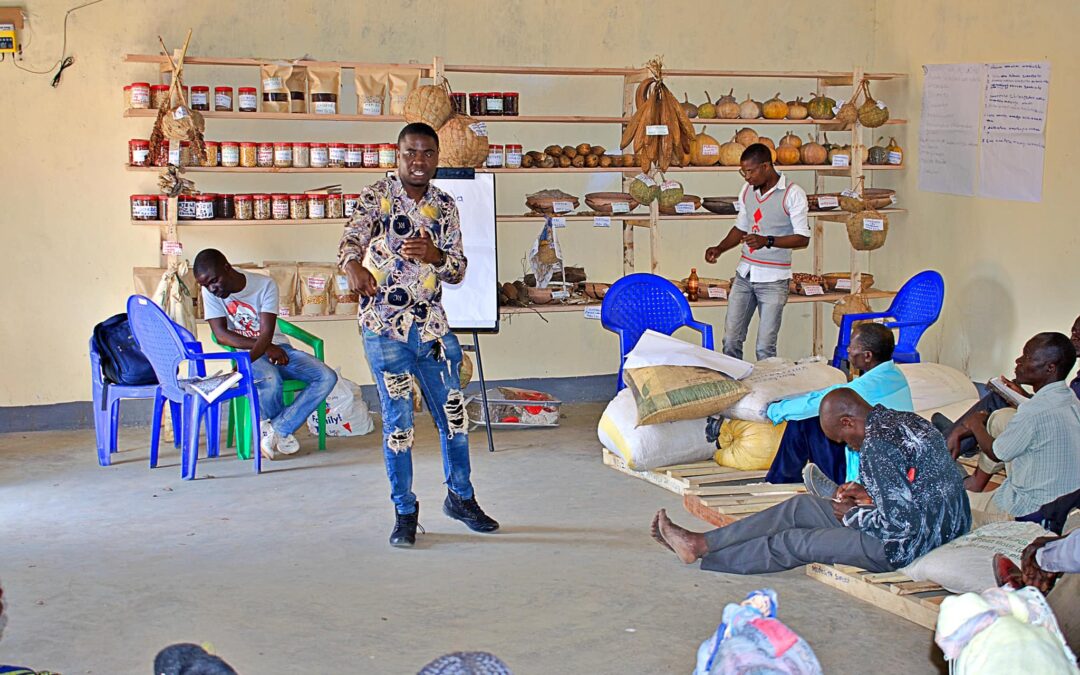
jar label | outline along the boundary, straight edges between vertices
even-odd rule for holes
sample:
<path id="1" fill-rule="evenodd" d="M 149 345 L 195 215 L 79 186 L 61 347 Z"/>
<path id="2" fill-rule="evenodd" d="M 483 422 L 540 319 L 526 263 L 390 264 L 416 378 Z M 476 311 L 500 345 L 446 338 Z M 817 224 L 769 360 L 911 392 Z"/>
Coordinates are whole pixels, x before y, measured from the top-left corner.
<path id="1" fill-rule="evenodd" d="M 149 91 L 139 88 L 132 88 L 131 90 L 130 99 L 132 107 L 148 107 L 150 100 L 150 96 Z"/>
<path id="2" fill-rule="evenodd" d="M 223 146 L 221 149 L 221 160 L 223 165 L 230 165 L 228 164 L 236 165 L 239 161 L 239 148 L 235 146 Z"/>
<path id="3" fill-rule="evenodd" d="M 149 149 L 137 149 L 132 151 L 132 163 L 135 164 L 145 163 L 149 155 Z"/>
<path id="4" fill-rule="evenodd" d="M 337 103 L 333 101 L 319 101 L 314 103 L 314 114 L 337 114 Z"/>
<path id="5" fill-rule="evenodd" d="M 273 202 L 272 209 L 273 216 L 278 219 L 284 219 L 288 218 L 289 210 L 289 205 L 287 200 L 282 200 Z"/>
<path id="6" fill-rule="evenodd" d="M 195 215 L 195 203 L 188 200 L 182 200 L 178 202 L 177 215 L 181 218 L 193 218 Z"/>
<path id="7" fill-rule="evenodd" d="M 191 105 L 208 105 L 208 94 L 204 92 L 192 92 L 191 97 Z"/>
<path id="8" fill-rule="evenodd" d="M 884 219 L 867 218 L 863 218 L 863 226 L 866 231 L 884 231 Z"/>
<path id="9" fill-rule="evenodd" d="M 308 201 L 308 212 L 309 218 L 325 218 L 325 213 L 326 205 L 324 201 Z"/>
<path id="10" fill-rule="evenodd" d="M 379 162 L 380 166 L 391 167 L 395 165 L 397 160 L 396 157 L 396 150 L 392 149 L 388 150 L 379 150 Z"/>
<path id="11" fill-rule="evenodd" d="M 377 116 L 382 114 L 382 99 L 379 97 L 365 97 L 362 108 L 362 115 L 375 115 Z"/>
<path id="12" fill-rule="evenodd" d="M 836 280 L 835 288 L 838 290 L 850 290 L 852 287 L 852 283 L 850 278 L 840 278 Z"/>
<path id="13" fill-rule="evenodd" d="M 572 211 L 574 207 L 573 203 L 569 201 L 554 201 L 552 204 L 553 211 L 556 213 L 566 213 Z"/>
<path id="14" fill-rule="evenodd" d="M 283 79 L 279 77 L 264 78 L 262 83 L 264 92 L 281 92 L 286 91 L 284 84 Z"/>
<path id="15" fill-rule="evenodd" d="M 240 108 L 253 109 L 257 107 L 257 96 L 254 94 L 246 93 L 244 94 L 240 94 L 238 98 Z"/>
<path id="16" fill-rule="evenodd" d="M 594 219 L 594 227 L 602 227 L 606 228 L 611 226 L 611 216 L 595 216 Z"/>
<path id="17" fill-rule="evenodd" d="M 614 202 L 611 204 L 612 214 L 625 213 L 630 213 L 630 206 L 629 202 Z"/>
<path id="18" fill-rule="evenodd" d="M 518 152 L 508 152 L 506 155 L 506 166 L 513 168 L 518 168 L 521 166 L 522 158 L 522 153 Z"/>
<path id="19" fill-rule="evenodd" d="M 332 161 L 345 161 L 346 155 L 346 149 L 342 148 L 329 148 L 328 153 L 329 159 Z"/>
<path id="20" fill-rule="evenodd" d="M 888 154 L 888 163 L 892 165 L 900 165 L 902 162 L 902 153 L 894 151 L 890 151 Z"/>
<path id="21" fill-rule="evenodd" d="M 701 146 L 701 156 L 712 156 L 719 155 L 719 146 L 712 144 L 706 144 Z"/>
<path id="22" fill-rule="evenodd" d="M 179 166 L 181 162 L 181 147 L 172 147 L 172 143 L 170 145 L 168 157 L 168 162 L 170 165 Z"/>
<path id="23" fill-rule="evenodd" d="M 819 209 L 835 208 L 839 206 L 839 201 L 838 197 L 831 195 L 820 195 L 817 200 Z"/>
<path id="24" fill-rule="evenodd" d="M 274 152 L 272 148 L 269 149 L 259 148 L 257 152 L 257 161 L 260 163 L 272 163 L 274 156 Z"/>
<path id="25" fill-rule="evenodd" d="M 675 209 L 676 213 L 681 214 L 685 214 L 692 213 L 695 209 L 694 202 L 680 202 L 675 205 Z"/>
<path id="26" fill-rule="evenodd" d="M 727 289 L 719 286 L 706 286 L 706 293 L 707 297 L 717 299 L 727 299 Z"/>
<path id="27" fill-rule="evenodd" d="M 358 205 L 358 200 L 353 199 L 349 199 L 344 201 L 344 217 L 351 217 L 356 210 Z"/>
<path id="28" fill-rule="evenodd" d="M 846 167 L 850 165 L 850 156 L 843 154 L 837 154 L 832 157 L 831 165 L 838 167 Z"/>
<path id="29" fill-rule="evenodd" d="M 488 167 L 501 167 L 503 164 L 503 154 L 494 151 L 489 153 L 486 163 Z"/>
<path id="30" fill-rule="evenodd" d="M 312 166 L 317 168 L 326 166 L 328 162 L 328 152 L 326 148 L 312 148 L 310 156 Z"/>
<path id="31" fill-rule="evenodd" d="M 489 113 L 496 111 L 502 112 L 503 108 L 503 102 L 502 98 L 488 98 L 486 106 Z"/>
<path id="32" fill-rule="evenodd" d="M 157 218 L 157 204 L 151 204 L 149 205 L 135 205 L 132 209 L 133 216 L 147 218 Z"/>
<path id="33" fill-rule="evenodd" d="M 275 149 L 274 154 L 275 162 L 291 162 L 292 156 L 292 151 L 291 147 L 286 147 L 288 148 Z"/>
<path id="34" fill-rule="evenodd" d="M 363 150 L 351 150 L 347 150 L 346 157 L 346 161 L 350 164 L 361 165 L 363 162 Z"/>
<path id="35" fill-rule="evenodd" d="M 167 240 L 162 242 L 162 254 L 168 256 L 179 256 L 183 254 L 183 247 L 180 241 L 171 241 Z"/>
<path id="36" fill-rule="evenodd" d="M 487 137 L 486 123 L 482 122 L 477 122 L 469 125 L 469 129 L 472 130 L 475 135 L 479 137 Z"/>
<path id="37" fill-rule="evenodd" d="M 225 108 L 232 109 L 232 97 L 230 94 L 218 93 L 215 96 L 215 107 L 221 108 Z"/>

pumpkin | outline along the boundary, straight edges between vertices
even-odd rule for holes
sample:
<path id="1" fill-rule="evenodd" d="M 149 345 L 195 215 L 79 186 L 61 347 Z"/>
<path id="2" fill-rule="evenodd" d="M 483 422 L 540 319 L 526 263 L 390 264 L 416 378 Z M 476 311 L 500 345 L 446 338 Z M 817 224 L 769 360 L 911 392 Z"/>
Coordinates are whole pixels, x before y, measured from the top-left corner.
<path id="1" fill-rule="evenodd" d="M 782 165 L 794 165 L 799 163 L 800 159 L 800 149 L 792 145 L 781 145 L 776 151 L 776 162 Z"/>
<path id="2" fill-rule="evenodd" d="M 862 89 L 865 95 L 865 100 L 858 110 L 858 118 L 860 123 L 864 126 L 870 128 L 875 128 L 881 126 L 887 122 L 889 118 L 889 112 L 887 107 L 873 98 L 869 89 L 868 81 L 864 80 L 862 84 Z"/>
<path id="3" fill-rule="evenodd" d="M 801 163 L 805 165 L 818 165 L 825 164 L 828 158 L 828 151 L 820 144 L 811 139 L 810 142 L 803 144 L 799 147 Z"/>
<path id="4" fill-rule="evenodd" d="M 791 120 L 799 120 L 806 119 L 809 114 L 807 105 L 803 102 L 801 97 L 797 97 L 794 101 L 789 101 L 786 117 Z"/>
<path id="5" fill-rule="evenodd" d="M 759 137 L 756 131 L 747 127 L 742 128 L 735 135 L 735 141 L 745 147 L 748 147 L 757 142 Z"/>
<path id="6" fill-rule="evenodd" d="M 762 107 L 760 103 L 752 99 L 748 93 L 746 100 L 739 104 L 739 118 L 744 119 L 756 119 L 761 117 Z"/>
<path id="7" fill-rule="evenodd" d="M 717 164 L 720 159 L 720 143 L 714 138 L 705 133 L 705 127 L 702 127 L 702 131 L 692 139 L 690 145 L 689 164 L 695 166 L 711 166 Z"/>
<path id="8" fill-rule="evenodd" d="M 808 115 L 815 120 L 822 119 L 826 120 L 831 119 L 835 116 L 833 109 L 836 105 L 836 100 L 820 94 L 813 93 L 811 99 L 807 104 Z"/>
<path id="9" fill-rule="evenodd" d="M 757 143 L 764 145 L 769 148 L 771 155 L 772 161 L 776 162 L 776 147 L 774 143 L 771 138 L 761 136 L 757 138 Z"/>
<path id="10" fill-rule="evenodd" d="M 698 114 L 698 106 L 689 102 L 688 96 L 684 91 L 684 102 L 679 104 L 687 118 L 696 118 Z"/>
<path id="11" fill-rule="evenodd" d="M 870 147 L 868 151 L 867 162 L 872 165 L 879 165 L 886 164 L 888 159 L 888 152 L 882 144 L 883 138 L 879 138 L 877 145 Z"/>
<path id="12" fill-rule="evenodd" d="M 790 145 L 798 149 L 802 143 L 800 138 L 796 135 L 789 131 L 785 136 L 781 138 L 779 145 L 781 147 Z"/>
<path id="13" fill-rule="evenodd" d="M 720 164 L 724 166 L 739 166 L 741 162 L 741 157 L 746 147 L 736 142 L 733 137 L 733 140 L 723 144 L 720 148 Z"/>
<path id="14" fill-rule="evenodd" d="M 779 91 L 775 96 L 762 104 L 762 114 L 765 119 L 783 119 L 787 116 L 789 107 L 787 103 L 780 98 Z"/>
<path id="15" fill-rule="evenodd" d="M 716 113 L 716 117 L 722 119 L 735 119 L 739 118 L 739 112 L 740 108 L 733 95 L 733 88 L 728 95 L 723 96 L 717 100 L 715 107 Z"/>
<path id="16" fill-rule="evenodd" d="M 717 115 L 717 110 L 715 105 L 711 102 L 711 98 L 706 90 L 705 95 L 706 99 L 704 103 L 697 107 L 697 114 L 700 119 L 714 119 Z"/>
<path id="17" fill-rule="evenodd" d="M 716 101 L 717 106 L 721 105 L 725 103 L 737 103 L 736 99 L 733 94 L 733 88 L 729 89 L 729 94 L 723 96 Z"/>
<path id="18" fill-rule="evenodd" d="M 403 113 L 406 123 L 413 123 L 421 122 L 430 125 L 432 129 L 439 130 L 452 115 L 453 109 L 450 97 L 448 93 L 448 86 L 444 80 L 442 85 L 427 85 L 419 87 L 410 92 L 405 101 Z"/>
<path id="19" fill-rule="evenodd" d="M 888 163 L 898 165 L 903 163 L 903 149 L 898 144 L 894 138 L 890 136 L 889 144 L 886 146 L 886 150 L 889 155 L 896 155 L 889 157 Z"/>
<path id="20" fill-rule="evenodd" d="M 488 140 L 486 127 L 473 118 L 465 115 L 453 115 L 438 131 L 440 150 L 440 165 L 450 167 L 481 167 L 488 156 Z"/>

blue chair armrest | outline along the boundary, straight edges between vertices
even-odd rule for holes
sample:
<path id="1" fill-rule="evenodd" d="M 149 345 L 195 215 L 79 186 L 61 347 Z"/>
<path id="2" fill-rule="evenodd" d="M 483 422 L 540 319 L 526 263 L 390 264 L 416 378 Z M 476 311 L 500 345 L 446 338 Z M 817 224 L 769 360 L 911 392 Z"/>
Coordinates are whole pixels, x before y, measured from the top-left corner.
<path id="1" fill-rule="evenodd" d="M 702 333 L 702 346 L 707 349 L 714 350 L 713 339 L 712 326 L 708 324 L 694 320 L 687 323 L 687 326 Z"/>
<path id="2" fill-rule="evenodd" d="M 930 324 L 925 321 L 904 321 L 902 322 L 887 322 L 883 324 L 886 328 L 894 329 L 912 326 L 929 326 Z"/>

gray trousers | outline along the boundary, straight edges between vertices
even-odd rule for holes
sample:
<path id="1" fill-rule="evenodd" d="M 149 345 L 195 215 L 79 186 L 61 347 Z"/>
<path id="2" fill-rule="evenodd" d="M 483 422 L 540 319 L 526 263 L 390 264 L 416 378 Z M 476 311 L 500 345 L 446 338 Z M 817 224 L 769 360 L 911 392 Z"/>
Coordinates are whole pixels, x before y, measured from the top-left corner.
<path id="1" fill-rule="evenodd" d="M 729 293 L 723 342 L 723 353 L 734 358 L 743 359 L 743 346 L 753 314 L 756 309 L 760 317 L 756 343 L 756 359 L 760 360 L 776 356 L 777 348 L 777 339 L 785 306 L 789 296 L 789 283 L 787 279 L 771 282 L 762 282 L 754 283 L 736 274 Z"/>
<path id="2" fill-rule="evenodd" d="M 705 536 L 710 552 L 702 558 L 701 569 L 738 574 L 755 574 L 782 571 L 815 562 L 829 564 L 837 563 L 856 566 L 876 573 L 895 570 L 887 558 L 881 541 L 856 529 L 845 526 L 834 517 L 831 500 L 803 494 L 791 498 L 775 506 L 737 521 L 727 526 L 707 532 Z"/>

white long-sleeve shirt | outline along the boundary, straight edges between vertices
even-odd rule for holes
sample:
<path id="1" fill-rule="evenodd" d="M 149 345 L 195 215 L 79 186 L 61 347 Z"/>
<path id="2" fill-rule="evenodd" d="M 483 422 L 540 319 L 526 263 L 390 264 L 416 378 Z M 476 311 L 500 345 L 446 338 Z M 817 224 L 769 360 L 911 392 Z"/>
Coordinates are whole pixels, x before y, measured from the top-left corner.
<path id="1" fill-rule="evenodd" d="M 1065 537 L 1046 544 L 1036 552 L 1036 561 L 1040 568 L 1048 572 L 1076 573 L 1080 572 L 1080 529 L 1076 529 Z"/>
<path id="2" fill-rule="evenodd" d="M 764 193 L 756 193 L 759 200 L 765 200 L 774 190 L 787 188 L 784 200 L 784 207 L 791 219 L 794 234 L 810 237 L 811 231 L 808 222 L 808 202 L 806 193 L 803 188 L 793 182 L 788 188 L 786 175 L 780 172 L 780 178 L 776 185 Z M 770 282 L 792 278 L 791 268 L 766 268 L 762 266 L 753 266 L 744 261 L 735 269 L 738 275 L 754 283 Z M 734 226 L 745 233 L 751 230 L 751 221 L 741 197 L 743 191 L 740 191 L 740 197 L 737 201 L 736 206 L 738 212 Z"/>

